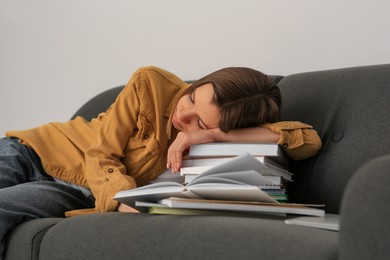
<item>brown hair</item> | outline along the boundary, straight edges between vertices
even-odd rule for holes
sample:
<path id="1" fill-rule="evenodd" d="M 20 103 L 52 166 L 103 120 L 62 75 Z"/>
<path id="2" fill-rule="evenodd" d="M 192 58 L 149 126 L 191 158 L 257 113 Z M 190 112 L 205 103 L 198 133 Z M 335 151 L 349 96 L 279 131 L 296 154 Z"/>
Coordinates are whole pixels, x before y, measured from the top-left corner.
<path id="1" fill-rule="evenodd" d="M 220 116 L 219 127 L 223 132 L 227 132 L 232 129 L 258 126 L 262 124 L 275 122 L 280 120 L 281 93 L 279 89 L 273 82 L 272 78 L 260 72 L 253 69 L 240 67 L 229 67 L 214 72 L 194 82 L 182 95 L 191 93 L 193 90 L 205 84 L 210 83 L 213 85 L 214 93 L 214 102 L 220 109 Z"/>

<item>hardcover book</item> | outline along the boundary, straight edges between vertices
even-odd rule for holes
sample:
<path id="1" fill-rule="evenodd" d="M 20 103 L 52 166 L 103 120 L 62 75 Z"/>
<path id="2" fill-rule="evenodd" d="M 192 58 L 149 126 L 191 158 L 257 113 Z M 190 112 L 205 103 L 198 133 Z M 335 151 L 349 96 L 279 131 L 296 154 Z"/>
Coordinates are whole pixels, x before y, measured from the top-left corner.
<path id="1" fill-rule="evenodd" d="M 231 212 L 235 212 L 257 214 L 273 214 L 281 216 L 285 216 L 289 214 L 298 215 L 303 215 L 320 217 L 324 217 L 325 213 L 324 208 L 323 210 L 324 205 L 303 204 L 281 203 L 267 203 L 259 202 L 237 201 L 206 200 L 202 199 L 169 198 L 168 198 L 166 199 L 160 200 L 158 204 L 151 204 L 138 201 L 136 203 L 137 206 L 146 207 L 153 209 L 150 213 L 169 214 L 185 214 L 185 213 L 197 215 L 196 213 L 207 214 L 207 210 L 211 211 L 210 215 L 215 214 L 213 211 Z M 171 209 L 169 211 L 165 208 Z"/>

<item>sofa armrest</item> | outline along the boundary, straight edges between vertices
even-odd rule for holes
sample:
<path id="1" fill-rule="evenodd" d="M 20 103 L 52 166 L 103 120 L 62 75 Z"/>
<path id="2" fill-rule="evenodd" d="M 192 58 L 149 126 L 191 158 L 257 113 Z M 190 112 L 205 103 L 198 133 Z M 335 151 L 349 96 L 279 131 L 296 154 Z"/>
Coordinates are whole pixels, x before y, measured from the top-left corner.
<path id="1" fill-rule="evenodd" d="M 22 260 L 26 259 L 30 260 L 35 259 L 39 259 L 39 252 L 42 240 L 48 230 L 58 223 L 64 219 L 62 218 L 43 218 L 39 219 L 36 219 L 29 221 L 24 222 L 18 226 L 13 230 L 7 236 L 4 259 L 15 259 Z"/>
<path id="2" fill-rule="evenodd" d="M 384 156 L 370 161 L 364 165 L 357 171 L 348 184 L 343 197 L 341 208 L 339 255 L 340 259 L 390 259 L 390 248 L 389 244 L 390 238 L 390 202 L 389 198 L 390 192 L 390 156 Z"/>

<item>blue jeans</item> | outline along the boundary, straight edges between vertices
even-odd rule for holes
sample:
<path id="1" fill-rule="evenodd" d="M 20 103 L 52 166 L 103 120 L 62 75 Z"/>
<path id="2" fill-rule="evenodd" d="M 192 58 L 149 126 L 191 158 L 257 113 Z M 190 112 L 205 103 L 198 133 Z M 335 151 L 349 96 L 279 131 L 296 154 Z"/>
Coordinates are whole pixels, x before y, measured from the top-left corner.
<path id="1" fill-rule="evenodd" d="M 6 234 L 19 224 L 26 221 L 38 218 L 51 217 L 64 217 L 64 212 L 77 209 L 94 207 L 94 201 L 93 197 L 89 197 L 79 189 L 63 183 L 58 183 L 50 176 L 46 174 L 43 168 L 39 157 L 30 147 L 20 144 L 17 139 L 11 138 L 2 138 L 0 141 L 0 243 L 0 260 L 3 258 L 3 254 L 5 242 L 4 239 Z"/>

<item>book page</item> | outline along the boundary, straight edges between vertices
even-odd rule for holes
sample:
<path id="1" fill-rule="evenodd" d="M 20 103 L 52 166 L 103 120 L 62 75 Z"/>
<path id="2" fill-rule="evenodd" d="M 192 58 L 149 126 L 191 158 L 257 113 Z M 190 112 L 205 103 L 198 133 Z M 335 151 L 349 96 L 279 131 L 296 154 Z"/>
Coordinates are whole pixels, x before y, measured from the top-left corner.
<path id="1" fill-rule="evenodd" d="M 190 183 L 191 183 L 197 179 L 202 178 L 206 176 L 215 174 L 219 173 L 232 172 L 238 171 L 238 172 L 250 170 L 254 170 L 258 172 L 261 172 L 264 168 L 265 170 L 266 166 L 254 158 L 254 157 L 247 153 L 244 154 L 236 157 L 235 157 L 223 164 L 215 166 L 195 177 Z"/>
<path id="2" fill-rule="evenodd" d="M 191 186 L 196 185 L 203 183 L 218 182 L 226 182 L 231 183 L 235 182 L 239 185 L 248 185 L 257 186 L 272 185 L 273 183 L 265 177 L 253 170 L 246 171 L 223 172 L 210 175 L 203 176 L 202 178 L 198 178 L 191 181 L 187 186 Z"/>
<path id="3" fill-rule="evenodd" d="M 254 186 L 247 185 L 225 184 L 212 183 L 208 184 L 204 183 L 206 184 L 200 185 L 194 185 L 194 187 L 188 187 L 188 190 L 202 198 L 207 199 L 220 200 L 243 201 L 254 201 L 274 203 L 278 203 L 276 200 L 260 189 Z"/>
<path id="4" fill-rule="evenodd" d="M 155 183 L 139 187 L 129 190 L 132 192 L 136 192 L 138 191 L 143 192 L 143 190 L 157 189 L 165 187 L 179 187 L 183 188 L 185 187 L 181 184 L 176 182 L 159 182 Z"/>
<path id="5" fill-rule="evenodd" d="M 181 197 L 186 196 L 182 194 L 185 189 L 183 185 L 173 182 L 162 182 L 158 183 L 152 184 L 142 187 L 121 191 L 116 194 L 114 198 L 115 199 L 125 204 L 130 205 L 137 199 L 149 202 L 154 202 L 164 198 L 172 196 Z"/>
<path id="6" fill-rule="evenodd" d="M 190 184 L 192 185 L 187 185 L 187 188 L 190 189 L 190 187 L 198 187 L 198 188 L 209 185 L 209 184 L 214 185 L 219 185 L 217 186 L 224 185 L 248 185 L 244 183 L 239 181 L 223 178 L 211 176 L 209 176 L 208 175 L 207 180 L 205 180 L 202 178 L 193 183 Z"/>

